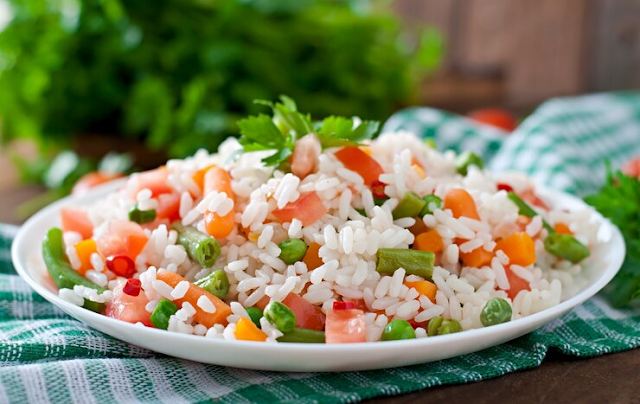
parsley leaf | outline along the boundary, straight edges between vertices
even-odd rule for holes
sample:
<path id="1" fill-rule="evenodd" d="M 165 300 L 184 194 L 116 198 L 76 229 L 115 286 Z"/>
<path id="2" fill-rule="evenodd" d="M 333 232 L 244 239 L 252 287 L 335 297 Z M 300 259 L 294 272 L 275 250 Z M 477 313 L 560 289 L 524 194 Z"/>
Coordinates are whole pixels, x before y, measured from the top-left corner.
<path id="1" fill-rule="evenodd" d="M 640 179 L 628 176 L 619 171 L 614 174 L 608 165 L 608 174 L 606 183 L 598 193 L 585 197 L 585 201 L 606 217 L 622 231 L 627 248 L 627 253 L 625 261 L 620 271 L 605 290 L 613 305 L 619 307 L 628 304 L 632 299 L 640 297 Z"/>
<path id="2" fill-rule="evenodd" d="M 245 152 L 275 150 L 274 154 L 262 159 L 263 163 L 268 166 L 281 166 L 292 154 L 297 140 L 313 132 L 320 142 L 323 148 L 358 145 L 362 141 L 372 138 L 378 131 L 379 123 L 375 121 L 360 121 L 356 122 L 352 119 L 335 116 L 328 117 L 314 125 L 309 114 L 304 114 L 298 111 L 295 101 L 287 96 L 281 96 L 279 102 L 274 103 L 270 101 L 260 100 L 254 102 L 271 108 L 273 116 L 270 117 L 264 114 L 248 117 L 237 122 L 242 136 L 239 141 Z"/>

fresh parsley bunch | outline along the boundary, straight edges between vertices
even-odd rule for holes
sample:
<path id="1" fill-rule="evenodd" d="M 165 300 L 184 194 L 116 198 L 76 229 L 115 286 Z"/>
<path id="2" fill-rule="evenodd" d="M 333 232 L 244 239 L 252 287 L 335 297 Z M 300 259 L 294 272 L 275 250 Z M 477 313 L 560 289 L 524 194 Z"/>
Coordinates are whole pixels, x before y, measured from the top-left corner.
<path id="1" fill-rule="evenodd" d="M 623 265 L 620 271 L 609 285 L 605 288 L 605 292 L 613 305 L 617 307 L 624 306 L 634 299 L 640 299 L 640 179 L 626 175 L 620 171 L 613 173 L 609 166 L 606 183 L 598 193 L 586 197 L 585 201 L 591 205 L 620 229 L 626 242 L 627 254 Z"/>
<path id="2" fill-rule="evenodd" d="M 286 162 L 293 153 L 296 141 L 306 135 L 312 133 L 317 137 L 323 148 L 352 145 L 356 145 L 365 140 L 370 139 L 378 132 L 379 122 L 375 121 L 364 121 L 336 116 L 331 116 L 314 123 L 309 114 L 304 114 L 298 111 L 295 101 L 286 96 L 280 96 L 280 102 L 273 102 L 260 100 L 255 102 L 271 108 L 273 116 L 261 114 L 237 121 L 242 136 L 239 141 L 246 152 L 274 150 L 274 153 L 262 160 L 266 166 L 278 166 Z"/>

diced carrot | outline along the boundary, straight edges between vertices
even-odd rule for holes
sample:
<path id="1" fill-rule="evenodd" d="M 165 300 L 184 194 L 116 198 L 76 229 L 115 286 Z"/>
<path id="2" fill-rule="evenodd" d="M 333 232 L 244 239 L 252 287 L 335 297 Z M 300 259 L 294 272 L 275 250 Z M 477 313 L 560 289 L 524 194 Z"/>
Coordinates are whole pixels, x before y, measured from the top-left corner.
<path id="1" fill-rule="evenodd" d="M 443 249 L 443 242 L 441 237 L 436 230 L 431 230 L 426 232 L 419 234 L 415 239 L 413 246 L 414 249 L 422 251 L 429 251 L 435 253 L 440 253 Z"/>
<path id="2" fill-rule="evenodd" d="M 322 265 L 323 265 L 323 261 L 319 256 L 319 250 L 321 246 L 317 243 L 313 242 L 309 244 L 309 245 L 304 257 L 303 256 L 303 261 L 307 266 L 307 270 L 310 271 L 315 269 Z"/>
<path id="3" fill-rule="evenodd" d="M 436 298 L 437 287 L 434 283 L 424 280 L 426 281 L 404 282 L 404 283 L 409 289 L 413 288 L 422 295 L 426 296 L 428 298 L 434 303 Z"/>
<path id="4" fill-rule="evenodd" d="M 263 332 L 250 320 L 246 318 L 242 317 L 236 322 L 236 328 L 234 334 L 237 340 L 252 341 L 266 341 L 267 335 Z"/>
<path id="5" fill-rule="evenodd" d="M 217 297 L 205 290 L 190 282 L 189 287 L 183 298 L 173 300 L 179 307 L 185 302 L 189 302 L 194 308 L 196 312 L 194 318 L 196 322 L 204 325 L 209 328 L 216 324 L 228 324 L 226 319 L 231 313 L 231 309 L 226 303 Z M 164 271 L 156 275 L 157 279 L 166 283 L 173 288 L 180 282 L 186 280 L 182 276 L 168 271 Z M 216 309 L 214 313 L 208 313 L 202 310 L 197 304 L 198 299 L 203 296 L 207 297 L 212 302 Z"/>
<path id="6" fill-rule="evenodd" d="M 383 172 L 382 168 L 377 161 L 370 156 L 361 149 L 357 147 L 349 146 L 341 149 L 336 152 L 335 155 L 347 169 L 357 172 L 364 180 L 364 183 L 369 187 Z"/>
<path id="7" fill-rule="evenodd" d="M 535 244 L 531 237 L 525 232 L 517 232 L 498 241 L 495 250 L 501 250 L 509 257 L 510 263 L 525 267 L 536 262 L 535 249 Z"/>
<path id="8" fill-rule="evenodd" d="M 205 227 L 208 234 L 216 238 L 226 238 L 232 231 L 235 225 L 235 212 L 232 208 L 226 215 L 222 216 L 212 212 L 205 212 L 204 216 L 205 222 Z M 214 191 L 226 194 L 228 198 L 234 199 L 234 194 L 231 187 L 231 177 L 227 171 L 218 167 L 213 167 L 208 170 L 204 176 L 204 194 L 206 195 Z"/>
<path id="9" fill-rule="evenodd" d="M 97 245 L 93 239 L 87 239 L 76 243 L 75 247 L 77 255 L 81 263 L 81 266 L 78 270 L 79 273 L 84 276 L 87 271 L 93 267 L 91 262 L 91 258 L 92 254 L 97 252 Z"/>
<path id="10" fill-rule="evenodd" d="M 429 231 L 429 229 L 424 222 L 421 217 L 417 217 L 415 223 L 415 224 L 408 228 L 409 231 L 415 236 L 416 236 L 422 233 Z"/>
<path id="11" fill-rule="evenodd" d="M 493 257 L 493 253 L 487 251 L 482 247 L 480 247 L 468 253 L 460 253 L 460 258 L 464 266 L 478 268 L 485 266 L 490 264 Z"/>
<path id="12" fill-rule="evenodd" d="M 457 188 L 451 190 L 446 194 L 444 202 L 444 208 L 451 210 L 453 215 L 455 218 L 466 217 L 473 219 L 480 220 L 474 200 L 468 192 L 462 189 Z"/>
<path id="13" fill-rule="evenodd" d="M 562 223 L 557 223 L 554 225 L 554 229 L 557 233 L 562 234 L 573 235 L 573 233 L 569 227 L 566 224 Z"/>
<path id="14" fill-rule="evenodd" d="M 63 208 L 61 211 L 61 219 L 63 231 L 71 231 L 79 233 L 83 239 L 91 238 L 93 231 L 93 225 L 88 216 L 87 213 L 81 210 L 70 208 Z"/>
<path id="15" fill-rule="evenodd" d="M 531 223 L 532 219 L 526 216 L 522 215 L 518 215 L 517 219 L 516 220 L 516 224 L 521 231 L 525 231 L 527 226 Z"/>
<path id="16" fill-rule="evenodd" d="M 415 164 L 414 163 L 411 167 L 421 179 L 424 179 L 426 176 L 425 170 L 419 165 Z"/>
<path id="17" fill-rule="evenodd" d="M 298 199 L 285 205 L 282 209 L 276 209 L 272 211 L 273 214 L 281 223 L 290 222 L 295 218 L 301 221 L 303 226 L 307 226 L 312 224 L 324 216 L 329 211 L 316 192 L 308 192 L 300 195 Z"/>
<path id="18" fill-rule="evenodd" d="M 510 289 L 506 291 L 508 296 L 513 300 L 521 290 L 531 290 L 530 283 L 514 274 L 511 269 L 507 267 L 505 270 L 510 286 Z"/>
<path id="19" fill-rule="evenodd" d="M 204 191 L 204 178 L 207 171 L 212 168 L 216 166 L 214 165 L 210 165 L 197 171 L 191 176 L 194 181 L 198 186 L 201 191 Z"/>

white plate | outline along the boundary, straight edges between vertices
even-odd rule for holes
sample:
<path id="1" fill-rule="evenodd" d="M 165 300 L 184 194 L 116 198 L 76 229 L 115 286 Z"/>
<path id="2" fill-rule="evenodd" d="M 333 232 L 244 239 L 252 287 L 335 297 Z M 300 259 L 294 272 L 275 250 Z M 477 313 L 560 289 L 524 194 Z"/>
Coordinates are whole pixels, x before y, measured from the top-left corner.
<path id="1" fill-rule="evenodd" d="M 584 272 L 590 276 L 588 283 L 579 293 L 558 305 L 538 313 L 500 325 L 437 337 L 400 341 L 331 345 L 290 343 L 272 344 L 212 339 L 137 326 L 101 315 L 71 304 L 59 298 L 55 286 L 48 276 L 40 254 L 41 241 L 49 228 L 59 225 L 59 210 L 64 206 L 88 204 L 99 199 L 120 185 L 122 181 L 97 188 L 84 197 L 68 197 L 49 206 L 34 216 L 24 224 L 15 239 L 12 249 L 12 258 L 18 273 L 37 293 L 75 318 L 102 332 L 127 342 L 164 354 L 205 363 L 254 369 L 282 371 L 341 371 L 385 368 L 416 364 L 445 359 L 495 346 L 528 333 L 559 317 L 597 293 L 612 279 L 619 269 L 625 255 L 625 246 L 619 230 L 607 221 L 603 221 L 603 233 L 608 233 L 609 240 L 599 246 L 592 254 L 595 259 L 590 260 Z M 545 191 L 540 194 L 556 206 L 574 208 L 584 206 L 582 201 L 572 196 L 557 192 Z"/>

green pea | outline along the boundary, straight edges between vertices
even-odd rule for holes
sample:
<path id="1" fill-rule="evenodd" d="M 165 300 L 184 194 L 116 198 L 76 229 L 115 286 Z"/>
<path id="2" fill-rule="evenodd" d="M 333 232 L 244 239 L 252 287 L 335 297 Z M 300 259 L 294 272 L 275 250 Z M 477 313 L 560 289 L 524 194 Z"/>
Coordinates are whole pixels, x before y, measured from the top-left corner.
<path id="1" fill-rule="evenodd" d="M 444 319 L 438 330 L 439 334 L 439 335 L 443 335 L 448 334 L 460 332 L 462 331 L 462 328 L 460 324 L 457 320 L 451 319 Z"/>
<path id="2" fill-rule="evenodd" d="M 441 316 L 436 316 L 429 321 L 427 328 L 427 332 L 428 336 L 432 336 L 449 334 L 458 332 L 462 331 L 462 327 L 458 321 L 453 319 L 445 319 Z"/>
<path id="3" fill-rule="evenodd" d="M 247 313 L 249 316 L 252 322 L 259 328 L 261 328 L 260 320 L 263 316 L 263 311 L 260 309 L 256 307 L 248 307 L 250 308 L 246 308 Z"/>
<path id="4" fill-rule="evenodd" d="M 193 283 L 198 286 L 212 294 L 221 299 L 225 298 L 229 291 L 229 282 L 228 278 L 226 274 L 223 270 L 216 270 L 207 276 Z"/>
<path id="5" fill-rule="evenodd" d="M 547 236 L 544 241 L 545 249 L 550 253 L 560 258 L 564 259 L 573 263 L 577 263 L 588 257 L 590 254 L 589 248 L 579 242 L 576 238 L 570 235 L 566 234 L 552 233 Z"/>
<path id="6" fill-rule="evenodd" d="M 487 302 L 481 312 L 480 317 L 481 323 L 486 327 L 510 321 L 512 316 L 512 307 L 505 299 L 499 298 L 494 298 L 487 301 Z"/>
<path id="7" fill-rule="evenodd" d="M 381 338 L 382 341 L 402 340 L 407 339 L 415 339 L 416 337 L 415 332 L 413 328 L 407 320 L 397 319 L 388 323 L 383 332 Z"/>
<path id="8" fill-rule="evenodd" d="M 299 239 L 287 239 L 278 244 L 281 251 L 279 258 L 287 264 L 287 265 L 291 265 L 303 259 L 308 248 L 305 242 Z"/>
<path id="9" fill-rule="evenodd" d="M 282 303 L 281 302 L 273 301 L 266 306 L 263 313 L 264 317 L 281 332 L 286 333 L 293 331 L 296 324 L 296 317 L 292 310 Z"/>
<path id="10" fill-rule="evenodd" d="M 431 210 L 430 206 L 432 203 L 434 204 L 436 209 L 440 209 L 443 207 L 443 203 L 442 199 L 437 196 L 433 194 L 429 194 L 422 198 L 425 203 L 424 207 L 420 212 L 418 216 L 423 217 L 427 214 L 432 214 L 434 210 Z"/>
<path id="11" fill-rule="evenodd" d="M 152 222 L 156 217 L 156 209 L 144 210 L 140 210 L 136 204 L 128 213 L 129 220 L 136 223 L 141 224 Z"/>
<path id="12" fill-rule="evenodd" d="M 481 157 L 476 154 L 472 152 L 466 151 L 461 154 L 456 158 L 455 163 L 456 170 L 459 174 L 463 175 L 467 175 L 469 167 L 473 165 L 477 166 L 480 170 L 484 168 L 484 163 Z"/>

